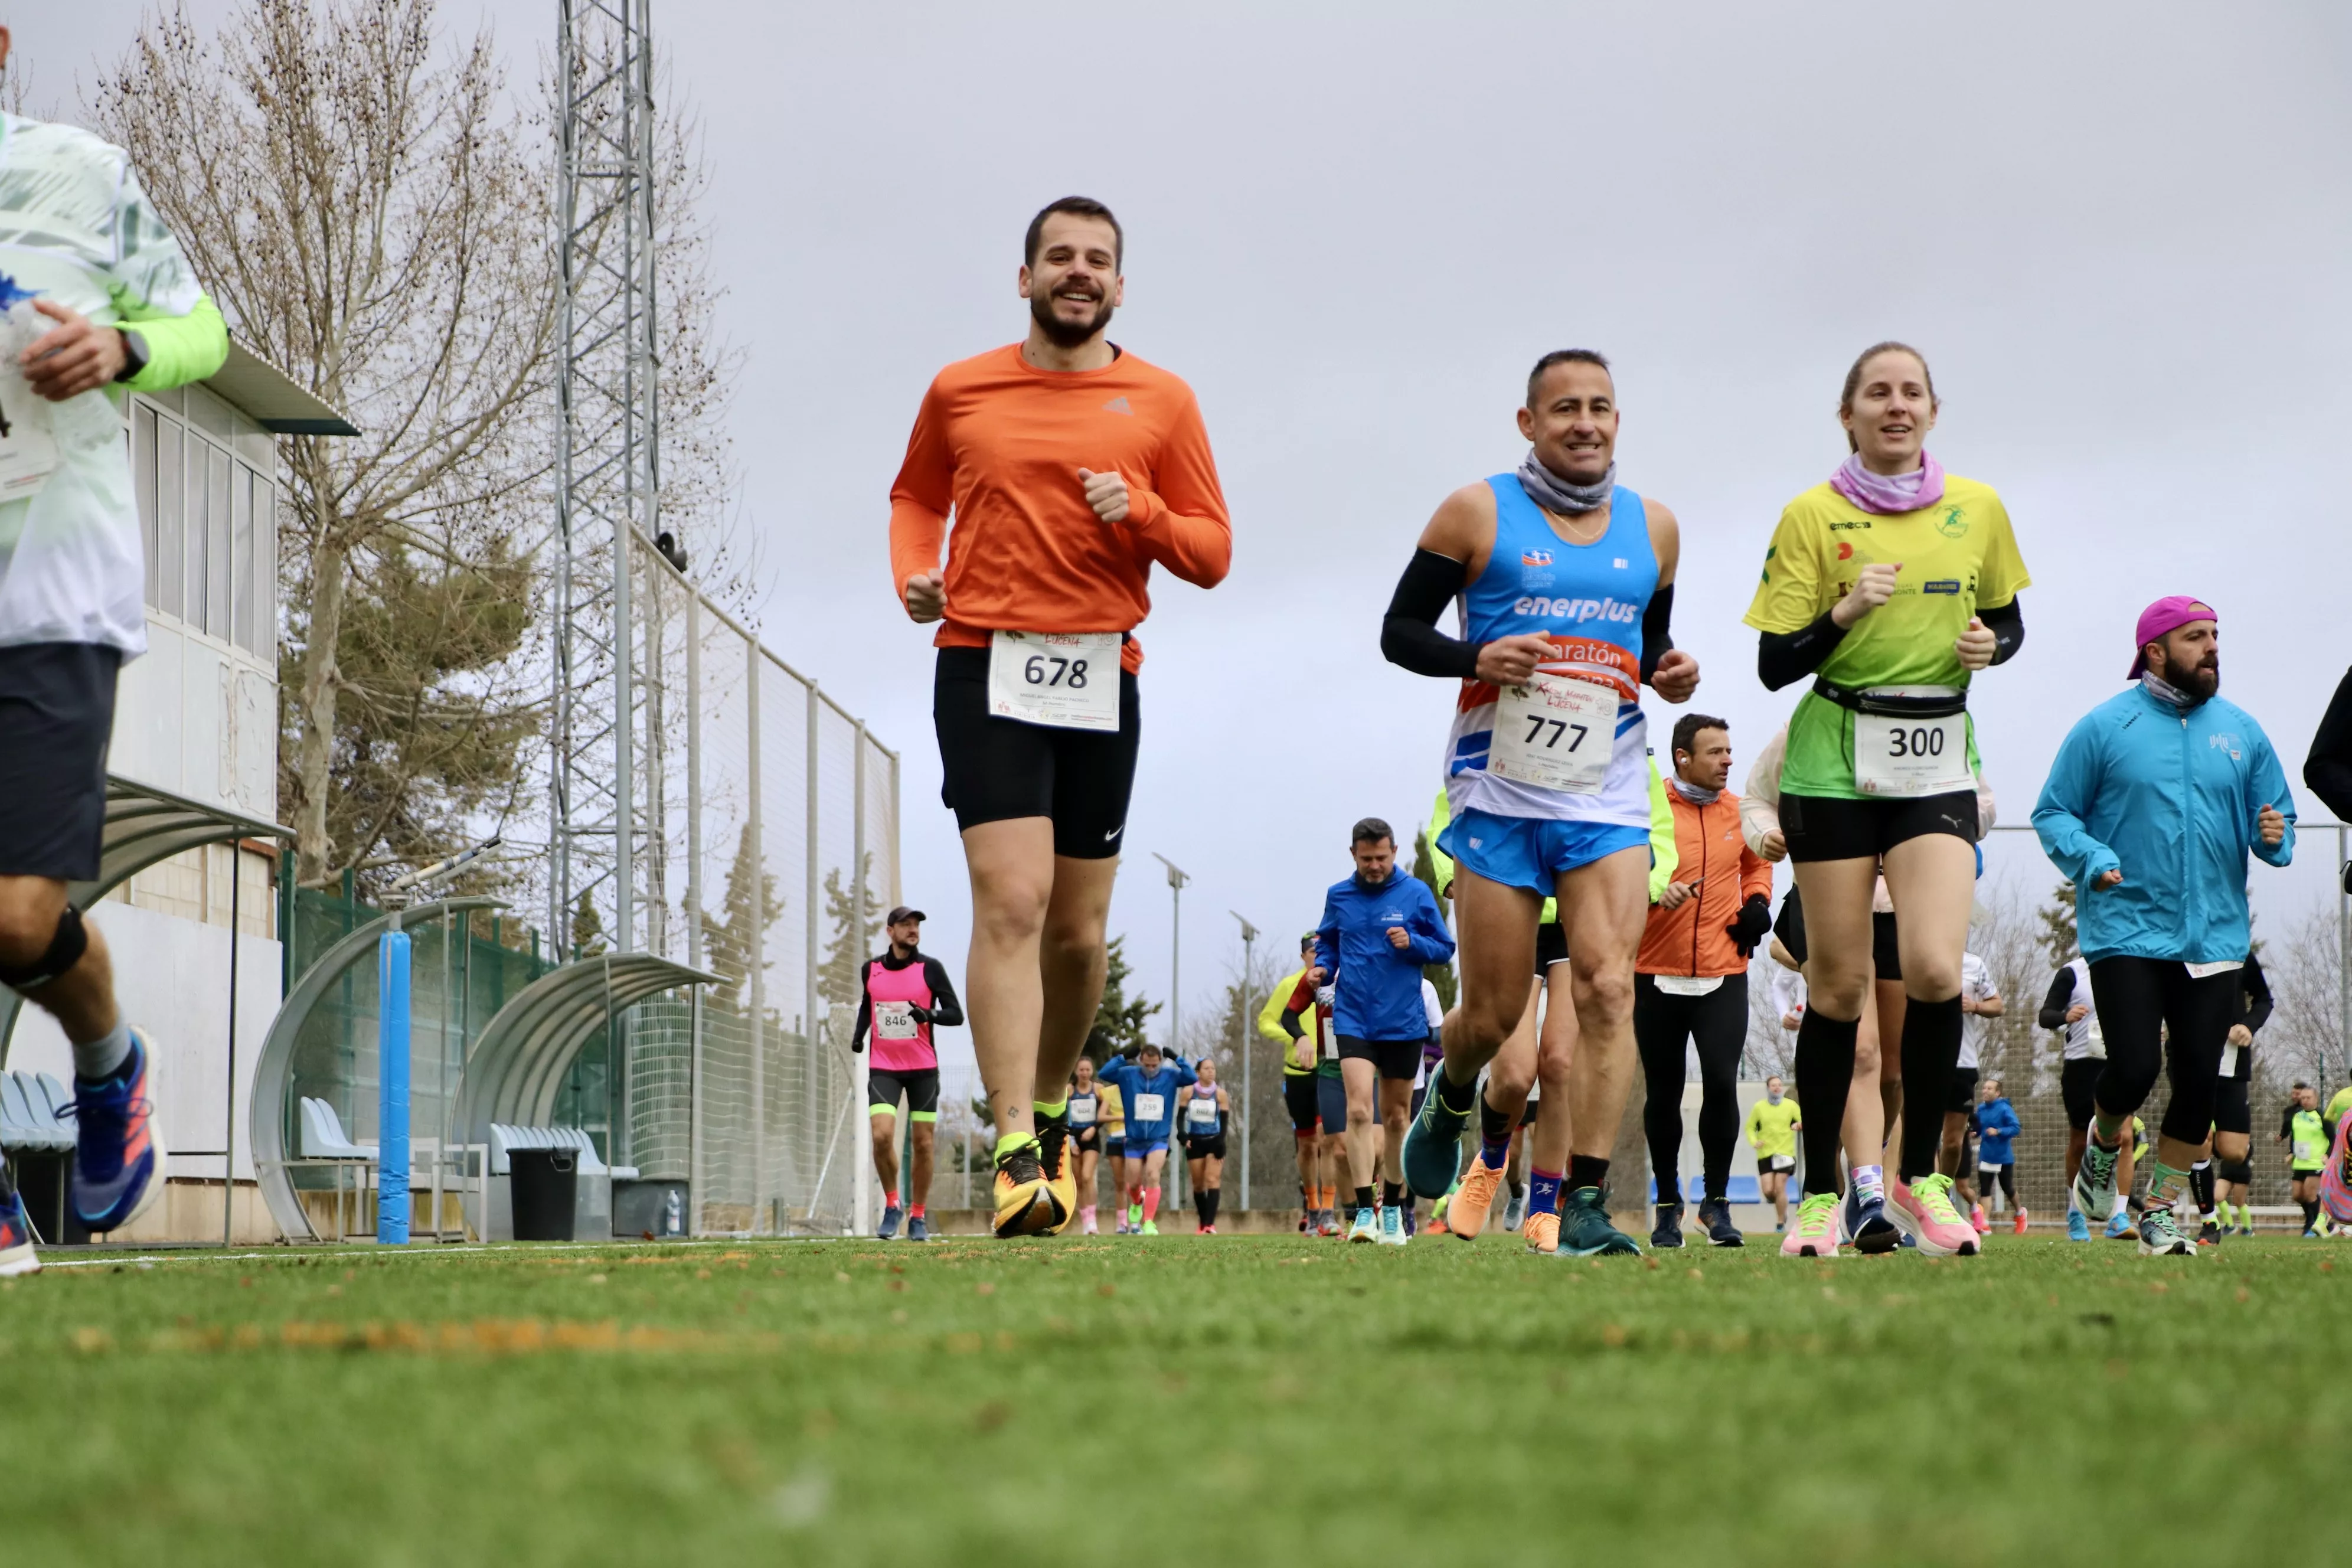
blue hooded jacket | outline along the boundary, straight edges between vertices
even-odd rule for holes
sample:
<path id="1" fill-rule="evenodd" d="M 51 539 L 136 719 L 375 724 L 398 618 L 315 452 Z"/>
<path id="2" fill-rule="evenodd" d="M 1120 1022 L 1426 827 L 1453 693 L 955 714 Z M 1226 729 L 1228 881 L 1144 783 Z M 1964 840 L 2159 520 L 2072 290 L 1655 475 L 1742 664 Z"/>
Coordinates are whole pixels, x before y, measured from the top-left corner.
<path id="1" fill-rule="evenodd" d="M 2137 684 L 2095 709 L 2074 727 L 2060 748 L 2032 818 L 2045 853 L 2076 886 L 2079 949 L 2091 963 L 2119 955 L 2197 963 L 2243 961 L 2251 947 L 2247 882 L 2249 853 L 2277 868 L 2293 860 L 2295 809 L 2289 784 L 2268 737 L 2248 713 L 2217 696 L 2182 713 Z M 2286 834 L 2276 847 L 2264 846 L 2258 837 L 2258 813 L 2267 804 L 2287 818 Z M 2100 874 L 2117 868 L 2125 874 L 2122 884 L 2104 890 L 2092 885 Z"/>
<path id="2" fill-rule="evenodd" d="M 1330 887 L 1318 930 L 1316 960 L 1334 979 L 1333 1025 L 1337 1034 L 1371 1041 L 1420 1041 L 1430 1033 L 1421 993 L 1422 966 L 1450 962 L 1456 948 L 1427 884 L 1394 867 L 1386 880 L 1373 887 L 1353 876 Z M 1392 927 L 1403 927 L 1409 937 L 1406 948 L 1394 948 L 1386 933 Z"/>
<path id="3" fill-rule="evenodd" d="M 2021 1130 L 2021 1123 L 2011 1101 L 2005 1097 L 1997 1097 L 1977 1108 L 1979 1134 L 1979 1160 L 1981 1163 L 2002 1165 L 2013 1163 L 2011 1141 Z"/>
<path id="4" fill-rule="evenodd" d="M 1116 1055 L 1097 1069 L 1097 1080 L 1119 1087 L 1125 1113 L 1124 1142 L 1130 1151 L 1171 1141 L 1176 1090 L 1198 1081 L 1194 1071 L 1181 1061 L 1164 1056 L 1159 1071 L 1147 1074 L 1139 1062 Z M 1147 1095 L 1159 1096 L 1158 1115 L 1149 1118 L 1141 1115 Z"/>

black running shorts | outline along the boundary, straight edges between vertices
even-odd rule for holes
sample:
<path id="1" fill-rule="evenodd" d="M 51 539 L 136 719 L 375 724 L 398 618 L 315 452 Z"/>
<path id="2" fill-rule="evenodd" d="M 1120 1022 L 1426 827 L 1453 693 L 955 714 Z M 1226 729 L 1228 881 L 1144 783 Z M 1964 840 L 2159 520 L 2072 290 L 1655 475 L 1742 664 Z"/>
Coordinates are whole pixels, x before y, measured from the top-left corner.
<path id="1" fill-rule="evenodd" d="M 1979 1069 L 1973 1068 L 1955 1068 L 1948 1081 L 1944 1108 L 1947 1112 L 1966 1115 L 1973 1105 L 1979 1079 Z"/>
<path id="2" fill-rule="evenodd" d="M 2252 1130 L 2249 1080 L 2225 1077 L 2218 1082 L 2213 1114 L 2213 1126 L 2217 1131 L 2249 1135 Z"/>
<path id="3" fill-rule="evenodd" d="M 1120 671 L 1121 728 L 1115 733 L 1036 725 L 992 715 L 988 709 L 989 648 L 945 647 L 938 650 L 934 692 L 934 719 L 942 765 L 942 800 L 956 815 L 960 831 L 999 821 L 1045 816 L 1053 822 L 1055 855 L 1082 859 L 1110 858 L 1120 853 L 1137 760 L 1140 724 L 1137 684 L 1132 673 Z"/>
<path id="4" fill-rule="evenodd" d="M 1338 1043 L 1340 1060 L 1360 1059 L 1372 1062 L 1382 1079 L 1412 1081 L 1418 1077 L 1425 1037 L 1399 1041 L 1369 1041 L 1360 1037 L 1339 1035 Z"/>
<path id="5" fill-rule="evenodd" d="M 1221 1159 L 1227 1157 L 1227 1136 L 1222 1131 L 1210 1138 L 1189 1138 L 1182 1141 L 1187 1157 L 1193 1159 L 1211 1157 Z"/>
<path id="6" fill-rule="evenodd" d="M 2104 1058 L 2070 1058 L 2062 1063 L 2061 1080 L 2062 1096 L 2070 1129 L 2082 1131 L 2090 1126 L 2095 1110 L 2095 1093 L 2096 1083 L 2105 1066 Z"/>
<path id="7" fill-rule="evenodd" d="M 896 1115 L 902 1093 L 906 1100 L 910 1121 L 936 1121 L 940 1098 L 940 1072 L 935 1068 L 909 1070 L 869 1069 L 868 1081 L 869 1113 L 887 1112 Z"/>
<path id="8" fill-rule="evenodd" d="M 1303 1137 L 1312 1135 L 1318 1129 L 1318 1099 L 1315 1074 L 1309 1073 L 1285 1076 L 1282 1081 L 1284 1103 L 1292 1121 L 1295 1134 Z"/>
<path id="9" fill-rule="evenodd" d="M 106 796 L 106 765 L 121 654 L 112 647 L 74 643 L 41 643 L 0 647 L 0 875 L 41 877 L 67 882 L 92 880 L 99 875 Z"/>
<path id="10" fill-rule="evenodd" d="M 1071 1147 L 1080 1151 L 1099 1152 L 1102 1145 L 1101 1131 L 1099 1126 L 1089 1126 L 1082 1129 L 1073 1129 L 1070 1137 Z"/>
<path id="11" fill-rule="evenodd" d="M 1875 858 L 1910 838 L 1946 833 L 1974 844 L 1980 837 L 1977 795 L 1973 790 L 1906 799 L 1864 799 L 1783 795 L 1780 801 L 1781 826 L 1790 860 L 1800 862 Z"/>
<path id="12" fill-rule="evenodd" d="M 1873 952 L 1875 979 L 1885 981 L 1899 981 L 1903 978 L 1901 965 L 1896 916 L 1892 912 L 1873 911 Z"/>

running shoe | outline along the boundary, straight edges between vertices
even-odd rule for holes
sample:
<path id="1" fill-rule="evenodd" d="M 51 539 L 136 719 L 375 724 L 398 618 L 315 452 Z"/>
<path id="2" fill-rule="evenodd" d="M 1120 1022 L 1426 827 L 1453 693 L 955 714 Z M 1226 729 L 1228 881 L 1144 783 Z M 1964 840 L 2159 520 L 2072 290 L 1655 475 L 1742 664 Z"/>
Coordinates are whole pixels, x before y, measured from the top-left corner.
<path id="1" fill-rule="evenodd" d="M 1519 1229 L 1526 1216 L 1526 1189 L 1522 1186 L 1512 1192 L 1507 1203 L 1504 1227 L 1507 1232 L 1514 1232 Z"/>
<path id="2" fill-rule="evenodd" d="M 1560 1227 L 1559 1215 L 1545 1212 L 1528 1215 L 1524 1221 L 1524 1234 L 1528 1252 L 1542 1255 L 1557 1253 Z"/>
<path id="3" fill-rule="evenodd" d="M 910 1242 L 926 1242 L 930 1238 L 926 1217 L 922 1215 L 910 1215 L 908 1221 L 906 1237 Z"/>
<path id="4" fill-rule="evenodd" d="M 2116 1172 L 2121 1148 L 2103 1148 L 2093 1139 L 2087 1142 L 2072 1189 L 2075 1205 L 2083 1214 L 2108 1215 L 2113 1208 L 2116 1189 Z M 2114 1232 L 2110 1225 L 2109 1233 L 2112 1238 Z"/>
<path id="5" fill-rule="evenodd" d="M 1348 1233 L 1348 1241 L 1352 1244 L 1378 1244 L 1381 1240 L 1381 1231 L 1372 1207 L 1359 1207 Z"/>
<path id="6" fill-rule="evenodd" d="M 2352 1116 L 2347 1116 L 2337 1127 L 2331 1155 L 2322 1173 L 2320 1194 L 2323 1213 L 2339 1226 L 2352 1226 Z"/>
<path id="7" fill-rule="evenodd" d="M 1142 1223 L 1137 1234 L 1149 1237 L 1155 1237 L 1159 1235 L 1160 1231 L 1155 1218 L 1147 1218 Z"/>
<path id="8" fill-rule="evenodd" d="M 1059 1234 L 1077 1213 L 1078 1202 L 1074 1156 L 1070 1151 L 1066 1113 L 1059 1117 L 1039 1119 L 1036 1128 L 1040 1165 L 1045 1173 L 1055 1218 L 1044 1234 Z"/>
<path id="9" fill-rule="evenodd" d="M 1596 1187 L 1583 1187 L 1563 1194 L 1558 1254 L 1566 1257 L 1640 1255 L 1640 1246 L 1614 1226 L 1605 1210 L 1601 1190 Z"/>
<path id="10" fill-rule="evenodd" d="M 877 1238 L 886 1240 L 893 1238 L 897 1234 L 903 1216 L 903 1211 L 897 1204 L 893 1203 L 887 1205 L 877 1230 Z"/>
<path id="11" fill-rule="evenodd" d="M 1840 1220 L 1843 1237 L 1858 1252 L 1866 1255 L 1877 1255 L 1896 1249 L 1903 1235 L 1888 1215 L 1882 1193 L 1852 1188 L 1841 1206 Z"/>
<path id="12" fill-rule="evenodd" d="M 1706 1229 L 1710 1245 L 1719 1247 L 1744 1247 L 1744 1237 L 1732 1220 L 1729 1205 L 1725 1198 L 1703 1199 L 1698 1210 L 1699 1224 Z"/>
<path id="13" fill-rule="evenodd" d="M 35 1250 L 33 1230 L 4 1158 L 0 1158 L 0 1279 L 37 1273 L 42 1267 Z"/>
<path id="14" fill-rule="evenodd" d="M 1341 1235 L 1341 1227 L 1339 1221 L 1336 1208 L 1321 1209 L 1318 1233 L 1323 1237 L 1336 1237 Z"/>
<path id="15" fill-rule="evenodd" d="M 1139 1201 L 1129 1202 L 1127 1209 L 1126 1230 L 1129 1235 L 1139 1231 L 1142 1222 L 1142 1208 Z"/>
<path id="16" fill-rule="evenodd" d="M 1089 1237 L 1097 1235 L 1097 1210 L 1093 1205 L 1087 1205 L 1081 1210 L 1082 1235 Z"/>
<path id="17" fill-rule="evenodd" d="M 2168 1207 L 2150 1206 L 2142 1213 L 2138 1227 L 2138 1251 L 2141 1256 L 2192 1256 L 2195 1250 L 2191 1242 L 2177 1229 L 2174 1214 Z"/>
<path id="18" fill-rule="evenodd" d="M 1434 1236 L 1450 1234 L 1450 1226 L 1444 1215 L 1433 1215 L 1427 1226 L 1427 1233 Z"/>
<path id="19" fill-rule="evenodd" d="M 2122 1241 L 2134 1241 L 2138 1239 L 2139 1233 L 2128 1211 L 2117 1211 L 2110 1216 L 2104 1232 L 2105 1239 Z"/>
<path id="20" fill-rule="evenodd" d="M 1443 1082 L 1433 1084 L 1423 1099 L 1420 1112 L 1408 1127 L 1399 1155 L 1403 1174 L 1410 1190 L 1418 1196 L 1431 1198 L 1441 1196 L 1452 1186 L 1458 1170 L 1462 1134 L 1468 1124 L 1471 1113 L 1449 1111 L 1442 1104 Z"/>
<path id="21" fill-rule="evenodd" d="M 1381 1244 L 1400 1247 L 1410 1244 L 1411 1237 L 1404 1226 L 1402 1210 L 1397 1205 L 1389 1205 L 1381 1210 Z"/>
<path id="22" fill-rule="evenodd" d="M 1418 1224 L 1415 1205 L 1408 1205 L 1402 1208 L 1402 1226 L 1404 1235 L 1409 1240 L 1418 1232 Z"/>
<path id="23" fill-rule="evenodd" d="M 1952 1177 L 1936 1173 L 1907 1183 L 1899 1178 L 1895 1179 L 1893 1199 L 1886 1206 L 1891 1219 L 1911 1239 L 1918 1251 L 1932 1256 L 1977 1256 L 1980 1250 L 1980 1235 L 1951 1201 Z"/>
<path id="24" fill-rule="evenodd" d="M 2069 1209 L 2067 1218 L 2067 1237 L 2069 1241 L 2086 1242 L 2091 1239 L 2089 1228 L 2085 1216 L 2079 1209 Z"/>
<path id="25" fill-rule="evenodd" d="M 72 1173 L 73 1205 L 79 1220 L 92 1233 L 110 1233 L 128 1226 L 162 1196 L 165 1149 L 154 1119 L 148 1041 L 142 1030 L 131 1030 L 131 1053 L 115 1073 L 101 1080 L 74 1079 L 78 1145 Z"/>
<path id="26" fill-rule="evenodd" d="M 1780 1247 L 1781 1257 L 1834 1258 L 1838 1257 L 1838 1194 L 1832 1192 L 1807 1194 L 1800 1203 Z"/>
<path id="27" fill-rule="evenodd" d="M 994 1183 L 994 1236 L 1002 1238 L 1046 1234 L 1055 1227 L 1054 1205 L 1037 1154 L 1037 1145 L 1033 1139 L 1009 1149 L 997 1158 Z"/>
<path id="28" fill-rule="evenodd" d="M 1681 1223 L 1684 1205 L 1679 1201 L 1655 1205 L 1655 1221 L 1649 1242 L 1654 1249 L 1680 1249 L 1685 1244 Z"/>
<path id="29" fill-rule="evenodd" d="M 1982 1204 L 1972 1205 L 1968 1223 L 1980 1235 L 1989 1233 L 1990 1226 Z"/>
<path id="30" fill-rule="evenodd" d="M 2217 1247 L 2221 1244 L 2223 1231 L 2215 1220 L 2208 1218 L 2202 1222 L 2196 1239 L 2199 1246 Z"/>
<path id="31" fill-rule="evenodd" d="M 1448 1205 L 1448 1226 L 1453 1234 L 1465 1240 L 1474 1240 L 1482 1233 L 1491 1212 L 1493 1196 L 1505 1180 L 1505 1172 L 1486 1165 L 1483 1151 L 1473 1162 L 1459 1189 Z"/>
<path id="32" fill-rule="evenodd" d="M 2022 1236 L 2028 1234 L 2028 1217 L 2026 1210 L 2021 1208 L 2014 1211 L 2012 1235 Z"/>

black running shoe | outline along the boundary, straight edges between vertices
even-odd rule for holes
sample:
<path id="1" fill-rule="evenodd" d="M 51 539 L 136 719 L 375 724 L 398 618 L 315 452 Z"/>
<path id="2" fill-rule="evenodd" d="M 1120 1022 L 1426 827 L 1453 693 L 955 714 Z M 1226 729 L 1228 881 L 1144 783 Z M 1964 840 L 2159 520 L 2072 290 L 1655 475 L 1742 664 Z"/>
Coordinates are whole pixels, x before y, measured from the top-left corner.
<path id="1" fill-rule="evenodd" d="M 1681 1224 L 1684 1206 L 1680 1202 L 1657 1204 L 1656 1208 L 1656 1221 L 1650 1240 L 1653 1248 L 1680 1248 L 1685 1245 Z"/>

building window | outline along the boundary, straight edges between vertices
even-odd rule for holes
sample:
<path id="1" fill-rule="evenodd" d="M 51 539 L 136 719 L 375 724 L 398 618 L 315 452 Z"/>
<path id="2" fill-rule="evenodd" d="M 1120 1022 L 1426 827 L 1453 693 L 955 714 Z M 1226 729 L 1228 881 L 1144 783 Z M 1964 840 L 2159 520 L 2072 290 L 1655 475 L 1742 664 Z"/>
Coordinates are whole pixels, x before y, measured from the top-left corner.
<path id="1" fill-rule="evenodd" d="M 184 404 L 140 395 L 132 400 L 129 441 L 146 568 L 145 601 L 152 610 L 187 628 L 241 648 L 266 666 L 275 665 L 277 625 L 274 440 L 249 420 L 210 395 L 195 400 Z M 182 406 L 199 417 L 193 424 Z"/>

